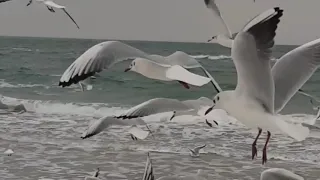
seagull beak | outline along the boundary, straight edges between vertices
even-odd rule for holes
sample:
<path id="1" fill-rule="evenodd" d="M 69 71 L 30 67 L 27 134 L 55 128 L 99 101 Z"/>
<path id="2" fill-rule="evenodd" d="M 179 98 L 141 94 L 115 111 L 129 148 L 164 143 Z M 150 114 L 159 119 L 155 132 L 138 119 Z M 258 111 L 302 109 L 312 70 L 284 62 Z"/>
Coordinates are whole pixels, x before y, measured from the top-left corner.
<path id="1" fill-rule="evenodd" d="M 207 110 L 206 111 L 204 115 L 206 115 L 213 110 L 214 106 L 211 107 Z"/>
<path id="2" fill-rule="evenodd" d="M 126 72 L 132 69 L 130 68 L 128 68 L 123 71 Z"/>

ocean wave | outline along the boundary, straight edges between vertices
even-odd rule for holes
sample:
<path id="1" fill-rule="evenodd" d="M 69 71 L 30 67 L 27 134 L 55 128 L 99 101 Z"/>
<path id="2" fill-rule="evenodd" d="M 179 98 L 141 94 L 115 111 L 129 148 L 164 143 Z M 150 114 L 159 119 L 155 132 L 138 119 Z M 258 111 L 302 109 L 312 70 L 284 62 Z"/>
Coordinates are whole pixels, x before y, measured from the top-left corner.
<path id="1" fill-rule="evenodd" d="M 12 50 L 21 51 L 29 52 L 33 50 L 32 49 L 21 47 L 16 47 L 12 48 Z"/>
<path id="2" fill-rule="evenodd" d="M 190 56 L 196 59 L 206 59 L 215 60 L 226 59 L 230 59 L 231 57 L 232 56 L 222 55 L 213 56 L 211 55 L 192 55 Z"/>
<path id="3" fill-rule="evenodd" d="M 0 88 L 28 88 L 39 87 L 43 87 L 47 89 L 51 88 L 50 87 L 46 85 L 40 84 L 14 84 L 16 85 L 7 82 L 3 79 L 0 79 Z"/>

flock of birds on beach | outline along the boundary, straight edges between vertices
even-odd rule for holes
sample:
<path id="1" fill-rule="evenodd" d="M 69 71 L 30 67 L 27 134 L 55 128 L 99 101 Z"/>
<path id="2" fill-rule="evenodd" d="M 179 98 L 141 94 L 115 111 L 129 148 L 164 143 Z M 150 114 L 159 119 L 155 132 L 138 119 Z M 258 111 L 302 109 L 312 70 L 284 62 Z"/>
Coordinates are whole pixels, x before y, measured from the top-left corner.
<path id="1" fill-rule="evenodd" d="M 238 32 L 234 33 L 230 30 L 214 0 L 204 0 L 206 7 L 217 17 L 221 20 L 222 24 L 228 31 L 224 34 L 215 35 L 207 42 L 214 41 L 223 46 L 231 49 L 231 56 L 237 71 L 237 84 L 235 90 L 222 90 L 218 83 L 208 71 L 195 59 L 183 52 L 177 51 L 168 56 L 149 54 L 119 41 L 108 41 L 97 44 L 87 50 L 68 67 L 60 78 L 59 85 L 63 87 L 79 84 L 82 89 L 92 90 L 92 85 L 87 81 L 94 78 L 99 79 L 98 73 L 126 60 L 131 60 L 131 64 L 124 71 L 136 72 L 148 78 L 163 81 L 172 81 L 180 83 L 186 90 L 194 86 L 201 86 L 211 83 L 216 94 L 213 99 L 202 97 L 198 99 L 181 101 L 176 99 L 164 98 L 154 98 L 133 107 L 119 115 L 104 117 L 92 122 L 82 135 L 81 139 L 86 139 L 98 134 L 113 125 L 129 126 L 128 132 L 133 140 L 142 140 L 148 137 L 152 132 L 145 121 L 140 118 L 155 114 L 167 112 L 171 113 L 168 122 L 177 116 L 188 114 L 200 116 L 208 126 L 219 125 L 210 114 L 216 109 L 222 109 L 230 116 L 239 121 L 249 128 L 257 130 L 258 133 L 251 147 L 252 161 L 257 155 L 256 144 L 263 130 L 267 132 L 267 138 L 263 149 L 262 164 L 267 163 L 267 148 L 272 133 L 281 133 L 299 141 L 305 140 L 310 132 L 309 127 L 316 127 L 315 123 L 320 115 L 319 106 L 314 106 L 314 109 L 319 111 L 313 123 L 306 125 L 305 123 L 295 124 L 285 121 L 279 113 L 297 92 L 311 98 L 310 102 L 314 105 L 315 98 L 301 89 L 305 82 L 310 78 L 320 65 L 320 39 L 314 40 L 296 48 L 279 58 L 272 67 L 271 62 L 272 49 L 275 44 L 274 40 L 279 22 L 285 11 L 279 7 L 270 8 L 253 18 Z M 284 169 L 272 168 L 261 173 L 261 180 L 278 180 L 285 179 L 300 180 L 305 178 Z M 55 9 L 62 9 L 79 29 L 76 22 L 66 10 L 65 6 L 59 5 L 49 0 L 34 0 L 39 3 L 43 3 L 49 11 L 55 13 Z M 148 152 L 143 180 L 155 180 L 151 159 Z M 158 179 L 208 179 L 208 174 L 200 169 L 194 177 L 163 177 Z M 207 145 L 202 145 L 190 150 L 190 156 L 198 157 L 200 150 Z M 201 69 L 206 76 L 199 75 L 188 71 L 195 68 Z M 98 168 L 93 177 L 86 177 L 86 179 L 98 179 L 100 169 Z M 9 148 L 4 154 L 13 155 L 13 151 Z M 1 3 L 14 0 L 0 0 Z M 140 126 L 144 126 L 149 130 L 143 130 Z M 34 2 L 29 0 L 28 6 Z M 5 107 L 13 110 L 15 107 Z"/>

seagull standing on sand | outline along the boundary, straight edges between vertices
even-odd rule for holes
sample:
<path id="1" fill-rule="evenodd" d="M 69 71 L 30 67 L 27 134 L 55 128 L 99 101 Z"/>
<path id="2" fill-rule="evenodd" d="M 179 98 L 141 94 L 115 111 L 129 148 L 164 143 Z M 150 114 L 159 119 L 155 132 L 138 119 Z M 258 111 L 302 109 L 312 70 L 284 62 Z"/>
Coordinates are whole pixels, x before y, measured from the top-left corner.
<path id="1" fill-rule="evenodd" d="M 34 0 L 39 3 L 43 3 L 47 8 L 49 11 L 55 13 L 54 7 L 55 8 L 60 9 L 64 11 L 77 27 L 79 29 L 80 29 L 77 23 L 76 22 L 66 10 L 66 7 L 64 6 L 59 5 L 50 0 Z M 32 5 L 33 0 L 30 0 L 28 4 L 27 5 L 28 7 L 31 3 Z"/>
<path id="2" fill-rule="evenodd" d="M 281 111 L 286 104 L 310 77 L 320 65 L 320 39 L 315 40 L 299 47 L 282 56 L 271 69 L 270 61 L 271 49 L 274 44 L 275 31 L 283 13 L 282 9 L 276 7 L 265 12 L 255 17 L 236 37 L 232 46 L 232 58 L 237 70 L 237 85 L 235 90 L 221 92 L 216 95 L 213 100 L 214 105 L 207 110 L 205 114 L 209 113 L 213 108 L 218 109 L 222 109 L 235 118 L 250 128 L 256 128 L 260 131 L 252 145 L 252 160 L 257 154 L 256 143 L 263 129 L 267 131 L 268 135 L 263 151 L 262 165 L 267 162 L 267 146 L 272 132 L 280 132 L 293 138 L 298 141 L 304 140 L 309 134 L 309 129 L 300 125 L 290 124 L 285 121 L 275 114 Z"/>
<path id="3" fill-rule="evenodd" d="M 196 147 L 193 149 L 188 148 L 190 152 L 191 157 L 199 157 L 200 155 L 200 153 L 199 153 L 201 149 L 202 149 L 207 146 L 206 145 L 205 143 L 204 145 Z"/>

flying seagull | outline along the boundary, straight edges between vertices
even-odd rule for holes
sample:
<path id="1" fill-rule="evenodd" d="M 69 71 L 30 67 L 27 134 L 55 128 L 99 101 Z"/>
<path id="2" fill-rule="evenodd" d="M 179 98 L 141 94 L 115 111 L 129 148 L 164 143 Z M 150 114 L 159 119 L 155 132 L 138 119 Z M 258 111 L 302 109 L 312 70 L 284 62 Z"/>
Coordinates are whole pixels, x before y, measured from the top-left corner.
<path id="1" fill-rule="evenodd" d="M 50 0 L 34 0 L 38 2 L 38 3 L 42 3 L 46 6 L 49 11 L 55 13 L 54 7 L 55 8 L 60 9 L 64 11 L 74 23 L 77 27 L 79 29 L 80 29 L 77 23 L 76 22 L 66 10 L 66 7 L 64 6 L 59 5 Z M 27 5 L 28 7 L 31 3 L 32 5 L 33 0 L 30 0 L 28 4 Z"/>

